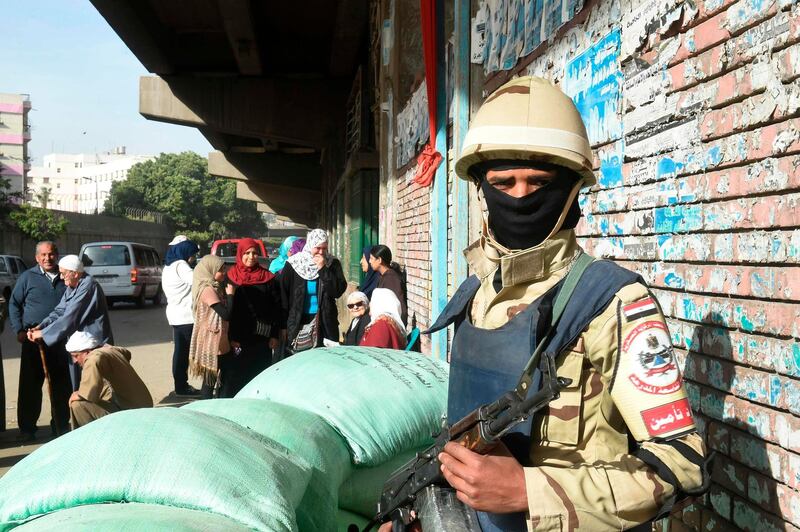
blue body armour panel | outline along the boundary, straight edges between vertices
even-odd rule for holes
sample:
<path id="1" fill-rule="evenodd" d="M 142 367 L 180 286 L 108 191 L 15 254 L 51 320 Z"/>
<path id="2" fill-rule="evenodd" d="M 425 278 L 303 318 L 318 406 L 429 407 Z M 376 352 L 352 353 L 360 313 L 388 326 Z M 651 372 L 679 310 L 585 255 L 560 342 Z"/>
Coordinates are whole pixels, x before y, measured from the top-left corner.
<path id="1" fill-rule="evenodd" d="M 469 318 L 469 307 L 480 286 L 480 280 L 474 274 L 460 286 L 432 327 L 426 333 L 438 331 L 452 323 L 456 323 L 456 332 L 452 343 L 448 398 L 448 423 L 452 424 L 461 419 L 481 405 L 493 402 L 503 394 L 514 389 L 541 336 L 547 333 L 550 323 L 552 305 L 564 279 L 498 329 L 483 329 L 473 326 Z M 584 272 L 552 333 L 551 340 L 542 352 L 555 357 L 576 340 L 594 318 L 604 311 L 621 288 L 629 284 L 643 281 L 638 275 L 607 261 L 594 261 Z M 526 531 L 525 513 L 497 514 L 477 512 L 483 532 Z M 530 441 L 532 418 L 502 438 L 504 443 L 522 465 L 529 464 Z M 533 374 L 531 389 L 538 390 L 541 384 L 541 371 L 537 368 Z"/>

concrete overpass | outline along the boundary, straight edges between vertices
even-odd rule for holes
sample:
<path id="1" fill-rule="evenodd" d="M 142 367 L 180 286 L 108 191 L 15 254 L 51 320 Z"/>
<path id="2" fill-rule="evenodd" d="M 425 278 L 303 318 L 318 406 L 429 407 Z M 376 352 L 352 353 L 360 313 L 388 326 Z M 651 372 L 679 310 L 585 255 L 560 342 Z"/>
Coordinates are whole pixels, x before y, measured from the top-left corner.
<path id="1" fill-rule="evenodd" d="M 260 211 L 274 213 L 301 224 L 314 225 L 321 216 L 324 191 L 337 181 L 344 157 L 342 147 L 348 95 L 356 72 L 366 53 L 368 0 L 306 0 L 302 2 L 276 2 L 264 0 L 91 0 L 95 7 L 152 75 L 140 78 L 140 113 L 148 119 L 198 128 L 216 150 L 209 155 L 209 171 L 213 174 L 237 180 L 238 197 L 258 202 Z"/>

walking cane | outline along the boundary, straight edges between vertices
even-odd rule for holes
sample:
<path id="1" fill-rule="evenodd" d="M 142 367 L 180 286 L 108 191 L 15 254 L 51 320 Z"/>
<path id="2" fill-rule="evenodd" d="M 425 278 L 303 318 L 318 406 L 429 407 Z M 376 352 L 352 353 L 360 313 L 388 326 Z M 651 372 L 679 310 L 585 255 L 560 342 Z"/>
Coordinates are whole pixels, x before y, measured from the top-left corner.
<path id="1" fill-rule="evenodd" d="M 45 347 L 43 343 L 39 342 L 38 345 L 40 355 L 45 378 L 47 383 L 49 398 L 51 406 L 51 415 L 55 425 L 55 429 L 57 436 L 62 434 L 59 424 L 58 417 L 53 404 L 53 394 L 52 385 L 46 361 L 45 351 Z"/>

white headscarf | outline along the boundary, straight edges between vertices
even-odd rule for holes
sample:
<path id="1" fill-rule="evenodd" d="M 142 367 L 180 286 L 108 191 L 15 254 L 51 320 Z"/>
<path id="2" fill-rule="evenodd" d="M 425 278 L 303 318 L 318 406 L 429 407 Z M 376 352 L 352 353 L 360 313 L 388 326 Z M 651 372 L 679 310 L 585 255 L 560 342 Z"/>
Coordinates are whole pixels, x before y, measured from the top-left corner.
<path id="1" fill-rule="evenodd" d="M 297 274 L 302 278 L 308 281 L 317 279 L 319 275 L 319 271 L 313 260 L 312 254 L 312 250 L 328 241 L 328 236 L 326 231 L 322 229 L 315 229 L 307 233 L 306 243 L 302 251 L 291 256 L 287 260 Z M 326 264 L 330 263 L 331 259 L 329 255 L 326 255 Z"/>
<path id="2" fill-rule="evenodd" d="M 385 288 L 376 288 L 373 292 L 370 301 L 370 323 L 374 323 L 378 317 L 384 315 L 390 317 L 398 326 L 400 331 L 406 332 L 406 328 L 401 319 L 401 303 L 393 291 Z"/>

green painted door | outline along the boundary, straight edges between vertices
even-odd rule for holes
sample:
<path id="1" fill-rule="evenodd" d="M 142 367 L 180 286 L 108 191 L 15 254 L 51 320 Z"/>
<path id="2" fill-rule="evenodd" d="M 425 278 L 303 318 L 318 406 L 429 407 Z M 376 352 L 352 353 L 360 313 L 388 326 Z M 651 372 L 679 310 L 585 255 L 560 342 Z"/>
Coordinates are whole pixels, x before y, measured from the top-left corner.
<path id="1" fill-rule="evenodd" d="M 364 247 L 378 244 L 378 212 L 379 188 L 377 170 L 363 170 L 353 176 L 351 185 L 349 242 L 350 248 L 348 277 L 351 282 L 360 282 L 363 278 L 363 273 L 360 266 L 360 261 Z"/>

